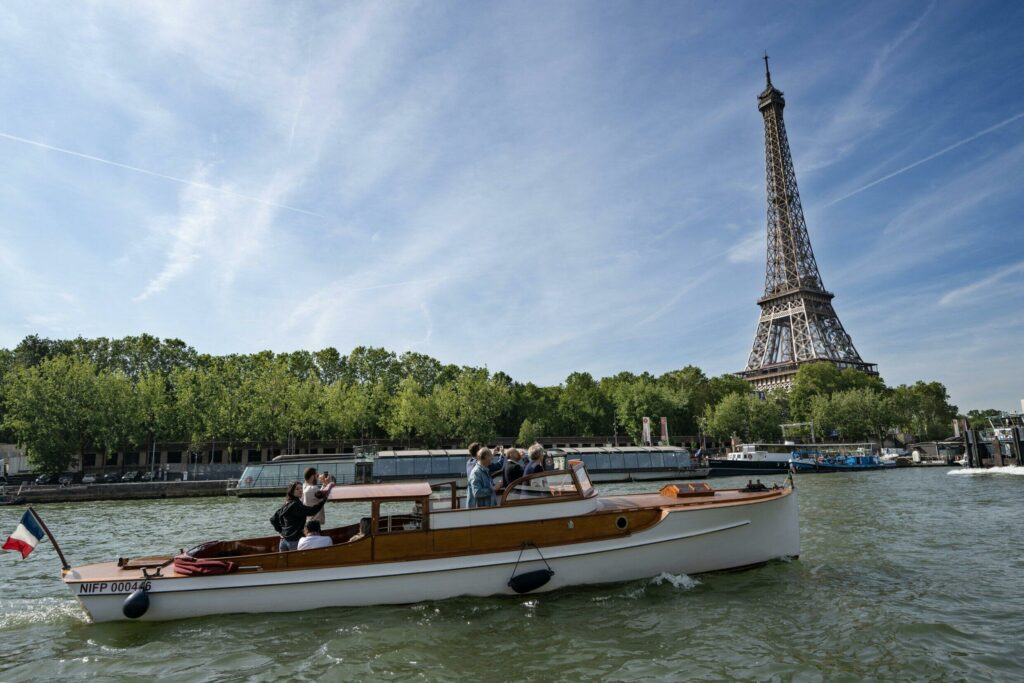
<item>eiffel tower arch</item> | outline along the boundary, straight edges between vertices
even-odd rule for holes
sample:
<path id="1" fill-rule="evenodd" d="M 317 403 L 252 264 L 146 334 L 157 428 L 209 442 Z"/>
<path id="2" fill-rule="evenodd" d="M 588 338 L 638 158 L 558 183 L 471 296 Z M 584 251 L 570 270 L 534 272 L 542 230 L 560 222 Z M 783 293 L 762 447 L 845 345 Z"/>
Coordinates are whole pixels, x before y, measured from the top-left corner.
<path id="1" fill-rule="evenodd" d="M 841 368 L 851 367 L 870 374 L 877 374 L 877 366 L 863 361 L 832 306 L 833 294 L 824 288 L 807 231 L 783 117 L 785 102 L 782 92 L 772 85 L 765 54 L 766 89 L 758 96 L 758 107 L 764 119 L 767 193 L 767 262 L 764 294 L 758 301 L 761 312 L 747 366 L 740 374 L 759 389 L 790 388 L 798 367 L 809 362 L 828 361 Z"/>

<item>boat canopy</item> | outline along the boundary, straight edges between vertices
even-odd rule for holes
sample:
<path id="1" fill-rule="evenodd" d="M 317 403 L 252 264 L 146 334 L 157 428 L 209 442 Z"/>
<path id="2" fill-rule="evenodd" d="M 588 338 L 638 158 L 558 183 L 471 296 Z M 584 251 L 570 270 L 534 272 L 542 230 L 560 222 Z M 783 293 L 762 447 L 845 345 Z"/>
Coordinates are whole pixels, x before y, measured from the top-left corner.
<path id="1" fill-rule="evenodd" d="M 408 482 L 404 483 L 361 485 L 354 485 L 336 486 L 329 493 L 328 500 L 332 502 L 350 502 L 384 500 L 402 500 L 429 497 L 432 491 L 429 482 Z"/>

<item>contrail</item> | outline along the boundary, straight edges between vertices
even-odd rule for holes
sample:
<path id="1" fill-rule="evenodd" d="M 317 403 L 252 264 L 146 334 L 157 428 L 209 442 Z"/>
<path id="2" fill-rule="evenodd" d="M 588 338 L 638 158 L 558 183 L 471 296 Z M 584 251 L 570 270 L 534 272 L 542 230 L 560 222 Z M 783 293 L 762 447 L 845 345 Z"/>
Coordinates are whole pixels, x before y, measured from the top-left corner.
<path id="1" fill-rule="evenodd" d="M 939 151 L 873 181 L 849 193 L 829 202 L 824 206 L 831 206 L 862 192 L 881 183 L 949 152 L 959 147 L 1001 128 L 1023 117 L 1024 111 L 953 144 Z"/>
<path id="2" fill-rule="evenodd" d="M 5 133 L 0 133 L 0 137 L 45 149 L 120 168 L 186 185 L 214 191 L 259 203 L 265 205 L 304 214 L 323 218 L 322 214 L 313 212 L 292 206 L 276 203 L 257 197 L 233 191 L 225 188 L 168 175 L 102 158 L 28 139 Z"/>

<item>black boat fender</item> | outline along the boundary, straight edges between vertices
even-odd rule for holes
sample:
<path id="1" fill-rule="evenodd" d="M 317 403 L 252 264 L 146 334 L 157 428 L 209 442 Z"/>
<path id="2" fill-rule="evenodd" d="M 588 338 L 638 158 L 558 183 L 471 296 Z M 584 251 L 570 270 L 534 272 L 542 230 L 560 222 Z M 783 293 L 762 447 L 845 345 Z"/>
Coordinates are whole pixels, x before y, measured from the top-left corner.
<path id="1" fill-rule="evenodd" d="M 518 594 L 524 594 L 534 591 L 548 583 L 555 573 L 545 559 L 536 544 L 528 542 L 523 544 L 513 570 L 513 574 L 509 580 L 507 585 Z M 532 546 L 538 553 L 546 568 L 522 573 L 517 575 L 516 571 L 521 560 L 523 552 L 528 546 Z"/>
<path id="2" fill-rule="evenodd" d="M 130 619 L 137 619 L 141 617 L 148 611 L 150 604 L 150 600 L 147 588 L 141 587 L 130 593 L 123 603 L 122 611 L 125 616 Z"/>

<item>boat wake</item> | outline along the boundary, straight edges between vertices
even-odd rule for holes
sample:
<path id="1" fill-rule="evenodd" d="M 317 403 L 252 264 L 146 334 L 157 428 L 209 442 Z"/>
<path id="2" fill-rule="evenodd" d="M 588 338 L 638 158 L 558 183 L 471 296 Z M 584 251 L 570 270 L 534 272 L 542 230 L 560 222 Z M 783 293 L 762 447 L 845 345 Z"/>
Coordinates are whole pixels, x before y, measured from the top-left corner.
<path id="1" fill-rule="evenodd" d="M 35 600 L 29 606 L 28 601 L 3 601 L 0 605 L 0 632 L 19 629 L 36 624 L 55 624 L 69 622 L 77 622 L 86 623 L 87 621 L 80 607 L 75 601 L 48 597 Z"/>
<path id="2" fill-rule="evenodd" d="M 660 585 L 667 583 L 678 589 L 683 589 L 688 590 L 697 587 L 702 582 L 684 574 L 679 575 L 663 572 L 649 581 L 654 585 Z"/>
<path id="3" fill-rule="evenodd" d="M 950 475 L 1005 475 L 1024 476 L 1024 466 L 1012 466 L 1008 466 L 985 468 L 965 468 L 953 470 L 947 473 Z"/>

